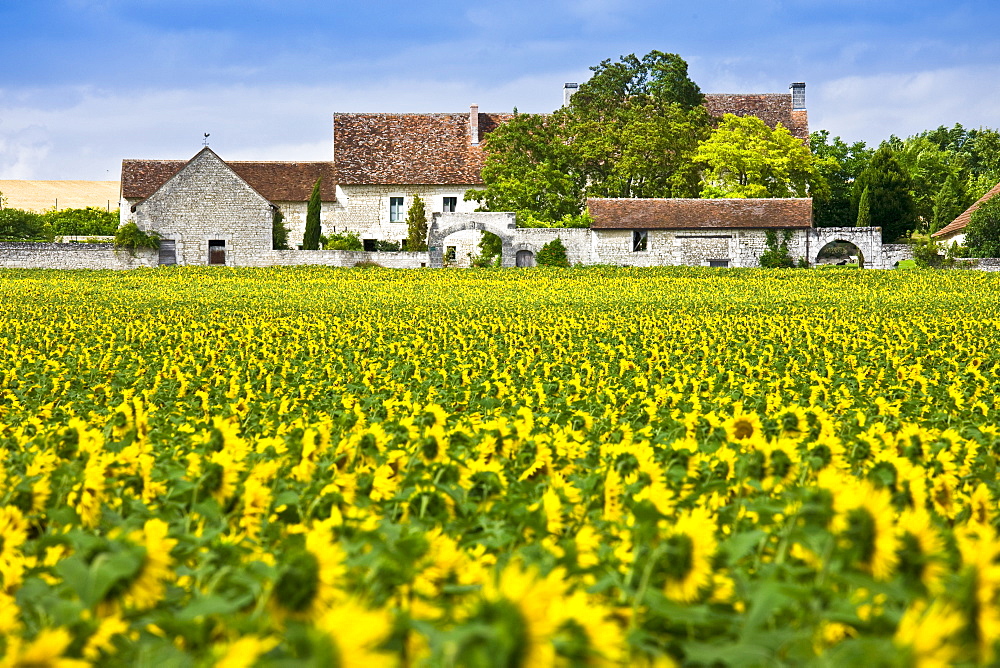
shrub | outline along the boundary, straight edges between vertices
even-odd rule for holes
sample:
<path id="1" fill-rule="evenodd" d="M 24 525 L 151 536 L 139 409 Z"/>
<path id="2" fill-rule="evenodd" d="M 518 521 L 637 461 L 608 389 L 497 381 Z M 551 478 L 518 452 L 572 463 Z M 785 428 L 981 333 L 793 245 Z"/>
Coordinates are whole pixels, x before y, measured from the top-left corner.
<path id="1" fill-rule="evenodd" d="M 543 245 L 536 257 L 536 264 L 540 266 L 563 267 L 567 268 L 571 266 L 568 260 L 565 246 L 559 237 Z"/>
<path id="2" fill-rule="evenodd" d="M 331 234 L 325 237 L 322 237 L 323 241 L 322 248 L 326 250 L 335 250 L 358 251 L 364 250 L 363 243 L 358 234 L 353 232 L 346 232 L 338 234 Z"/>
<path id="3" fill-rule="evenodd" d="M 408 232 L 406 243 L 407 250 L 411 252 L 427 250 L 427 243 L 428 225 L 426 217 L 425 202 L 419 195 L 414 194 L 411 203 L 406 220 Z"/>
<path id="4" fill-rule="evenodd" d="M 275 208 L 272 217 L 272 250 L 289 250 L 288 239 L 289 230 L 283 222 L 285 218 L 279 208 Z"/>
<path id="5" fill-rule="evenodd" d="M 401 249 L 401 243 L 398 241 L 380 240 L 376 240 L 374 245 L 376 252 L 399 252 Z"/>
<path id="6" fill-rule="evenodd" d="M 794 262 L 790 255 L 788 248 L 788 242 L 790 241 L 792 234 L 790 230 L 783 230 L 782 241 L 778 241 L 777 233 L 773 230 L 766 230 L 766 241 L 767 249 L 760 257 L 759 262 L 761 267 L 768 268 L 790 268 L 794 266 Z"/>
<path id="7" fill-rule="evenodd" d="M 160 235 L 155 232 L 146 233 L 137 226 L 135 222 L 130 221 L 118 229 L 115 234 L 114 245 L 117 248 L 129 251 L 134 256 L 138 249 L 155 249 L 159 247 L 160 243 Z"/>

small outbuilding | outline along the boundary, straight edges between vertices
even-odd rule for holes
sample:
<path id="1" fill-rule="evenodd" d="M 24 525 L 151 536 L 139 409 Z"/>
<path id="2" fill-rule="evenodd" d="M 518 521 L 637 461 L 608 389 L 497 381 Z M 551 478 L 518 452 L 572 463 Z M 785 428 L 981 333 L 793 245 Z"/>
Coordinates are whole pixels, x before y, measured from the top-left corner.
<path id="1" fill-rule="evenodd" d="M 274 208 L 271 202 L 250 185 L 209 148 L 205 147 L 149 196 L 134 206 L 134 221 L 141 230 L 161 235 L 160 264 L 211 265 L 240 264 L 241 255 L 248 258 L 261 251 L 269 251 L 272 246 L 272 223 Z"/>
<path id="2" fill-rule="evenodd" d="M 767 249 L 767 231 L 775 231 L 779 242 L 783 241 L 785 231 L 789 231 L 788 248 L 792 258 L 810 256 L 808 231 L 812 229 L 812 200 L 807 198 L 737 199 L 633 199 L 593 198 L 586 201 L 592 220 L 594 256 L 602 262 L 635 266 L 683 265 L 721 267 L 750 267 L 759 265 L 759 258 Z"/>

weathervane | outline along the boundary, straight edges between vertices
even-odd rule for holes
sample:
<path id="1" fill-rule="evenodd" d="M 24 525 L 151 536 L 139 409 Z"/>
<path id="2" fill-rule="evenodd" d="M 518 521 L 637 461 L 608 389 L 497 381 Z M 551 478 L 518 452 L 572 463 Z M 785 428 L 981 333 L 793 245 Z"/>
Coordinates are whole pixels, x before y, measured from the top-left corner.
<path id="1" fill-rule="evenodd" d="M 204 133 L 203 136 L 203 146 L 209 146 L 209 142 L 208 139 L 210 135 L 210 133 Z"/>

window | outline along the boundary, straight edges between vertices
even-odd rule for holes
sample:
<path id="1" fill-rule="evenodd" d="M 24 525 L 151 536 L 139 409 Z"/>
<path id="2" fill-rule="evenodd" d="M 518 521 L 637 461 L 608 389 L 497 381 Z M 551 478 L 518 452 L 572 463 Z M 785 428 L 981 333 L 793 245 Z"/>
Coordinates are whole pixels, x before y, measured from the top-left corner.
<path id="1" fill-rule="evenodd" d="M 404 197 L 389 197 L 389 222 L 404 222 L 404 215 L 403 211 L 404 201 Z"/>
<path id="2" fill-rule="evenodd" d="M 369 252 L 373 252 L 377 251 L 377 239 L 363 239 L 362 242 L 363 246 L 363 250 Z"/>
<path id="3" fill-rule="evenodd" d="M 457 207 L 457 197 L 444 197 L 443 199 L 442 212 L 455 212 Z"/>
<path id="4" fill-rule="evenodd" d="M 641 252 L 647 250 L 648 242 L 648 234 L 646 230 L 633 230 L 632 241 L 632 252 Z"/>
<path id="5" fill-rule="evenodd" d="M 447 262 L 455 262 L 457 254 L 457 246 L 447 246 L 444 256 L 444 260 Z"/>
<path id="6" fill-rule="evenodd" d="M 726 259 L 715 259 L 713 260 L 708 260 L 708 266 L 718 268 L 728 268 L 730 260 Z"/>

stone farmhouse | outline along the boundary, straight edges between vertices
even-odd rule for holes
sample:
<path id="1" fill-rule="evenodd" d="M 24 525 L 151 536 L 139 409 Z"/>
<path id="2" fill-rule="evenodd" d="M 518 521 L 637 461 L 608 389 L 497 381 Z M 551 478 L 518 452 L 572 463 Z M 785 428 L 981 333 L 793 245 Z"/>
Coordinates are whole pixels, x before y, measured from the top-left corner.
<path id="1" fill-rule="evenodd" d="M 467 265 L 483 232 L 492 232 L 501 238 L 504 266 L 532 266 L 541 246 L 558 237 L 565 243 L 572 262 L 646 266 L 675 264 L 740 267 L 757 266 L 769 230 L 790 231 L 789 249 L 792 255 L 813 262 L 824 245 L 833 241 L 853 242 L 867 267 L 891 267 L 903 250 L 882 247 L 877 228 L 813 228 L 811 199 L 728 200 L 666 199 L 627 200 L 591 199 L 586 203 L 595 223 L 588 229 L 518 228 L 512 213 L 476 213 L 474 203 L 463 200 L 466 190 L 482 187 L 483 140 L 512 114 L 483 113 L 473 104 L 468 113 L 434 114 L 336 113 L 333 117 L 333 160 L 321 162 L 227 162 L 206 147 L 190 160 L 123 160 L 121 183 L 121 218 L 164 237 L 158 255 L 123 264 L 222 264 L 240 266 L 303 264 L 351 265 L 363 259 L 400 267 Z M 809 136 L 804 83 L 794 83 L 788 94 L 706 95 L 706 107 L 714 114 L 755 115 L 773 127 L 780 123 L 805 142 Z M 351 232 L 362 238 L 367 252 L 272 250 L 271 221 L 276 210 L 284 214 L 292 247 L 302 243 L 308 197 L 316 180 L 321 179 L 323 234 Z M 415 194 L 424 199 L 429 221 L 428 253 L 375 253 L 376 241 L 401 241 L 407 234 L 405 219 Z M 0 263 L 27 266 L 23 252 L 13 261 L 0 248 Z M 564 101 L 575 91 L 575 84 L 565 84 Z"/>

